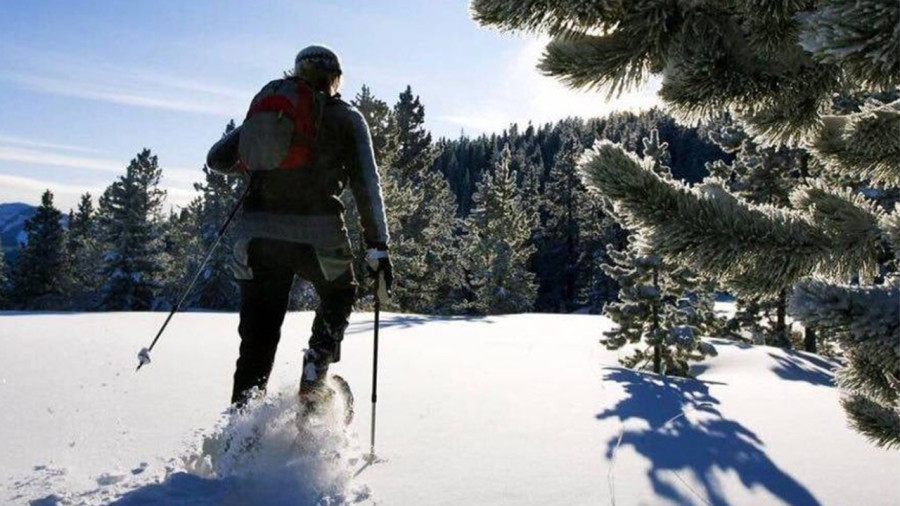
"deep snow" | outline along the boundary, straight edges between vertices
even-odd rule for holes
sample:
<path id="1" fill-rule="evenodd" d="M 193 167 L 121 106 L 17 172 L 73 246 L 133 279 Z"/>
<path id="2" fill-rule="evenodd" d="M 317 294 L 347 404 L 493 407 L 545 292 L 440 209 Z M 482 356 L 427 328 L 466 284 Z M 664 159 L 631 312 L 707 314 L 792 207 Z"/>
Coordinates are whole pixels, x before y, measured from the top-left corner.
<path id="1" fill-rule="evenodd" d="M 344 360 L 334 368 L 350 382 L 357 400 L 357 417 L 346 433 L 326 423 L 305 439 L 307 451 L 295 450 L 292 396 L 312 313 L 288 315 L 267 402 L 245 418 L 224 418 L 237 346 L 236 314 L 197 313 L 177 315 L 153 354 L 153 363 L 135 374 L 136 354 L 148 341 L 166 315 L 159 313 L 72 314 L 4 314 L 0 316 L 0 500 L 12 504 L 153 504 L 283 504 L 346 503 L 398 505 L 583 504 L 655 505 L 668 504 L 775 504 L 900 505 L 900 453 L 876 449 L 847 427 L 833 383 L 832 362 L 812 355 L 765 347 L 750 347 L 713 339 L 720 355 L 697 366 L 698 380 L 665 379 L 617 367 L 615 352 L 606 351 L 596 340 L 610 322 L 602 317 L 585 315 L 523 315 L 483 318 L 442 318 L 383 314 L 379 385 L 377 454 L 386 461 L 368 467 L 360 457 L 368 450 L 372 314 L 355 314 L 344 345 Z M 262 444 L 251 459 L 221 452 L 223 437 L 250 431 L 263 427 Z"/>

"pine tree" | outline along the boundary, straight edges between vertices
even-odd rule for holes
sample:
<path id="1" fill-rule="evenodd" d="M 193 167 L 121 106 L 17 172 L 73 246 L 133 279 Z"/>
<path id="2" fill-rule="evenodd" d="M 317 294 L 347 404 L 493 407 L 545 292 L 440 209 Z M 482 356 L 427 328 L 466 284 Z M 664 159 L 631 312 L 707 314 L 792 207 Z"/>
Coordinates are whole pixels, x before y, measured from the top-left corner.
<path id="1" fill-rule="evenodd" d="M 540 221 L 541 238 L 536 241 L 538 250 L 536 262 L 539 285 L 537 309 L 568 312 L 576 309 L 581 302 L 588 282 L 586 275 L 590 272 L 587 263 L 590 259 L 586 251 L 584 224 L 587 219 L 586 210 L 587 193 L 576 170 L 577 161 L 583 151 L 580 140 L 570 127 L 562 132 L 561 146 L 550 169 L 541 200 Z"/>
<path id="2" fill-rule="evenodd" d="M 33 216 L 25 222 L 24 230 L 27 234 L 27 241 L 20 249 L 12 275 L 13 293 L 17 303 L 27 308 L 42 309 L 58 308 L 64 304 L 62 299 L 68 284 L 69 265 L 65 247 L 65 233 L 61 223 L 62 213 L 53 206 L 53 195 L 48 189 L 42 196 L 40 205 Z"/>
<path id="3" fill-rule="evenodd" d="M 409 85 L 400 95 L 398 101 L 394 107 L 394 116 L 397 127 L 397 153 L 392 169 L 398 174 L 398 179 L 404 182 L 418 182 L 425 174 L 425 170 L 430 166 L 436 155 L 432 142 L 431 134 L 424 128 L 425 109 L 418 96 L 414 96 Z"/>
<path id="4" fill-rule="evenodd" d="M 179 301 L 188 285 L 199 268 L 205 256 L 202 244 L 202 224 L 199 219 L 202 197 L 197 195 L 185 208 L 170 210 L 168 217 L 159 225 L 162 239 L 161 256 L 164 268 L 160 276 L 161 288 L 156 297 L 160 302 L 160 309 L 170 309 Z M 183 304 L 185 308 L 191 307 L 197 296 L 196 284 Z"/>
<path id="5" fill-rule="evenodd" d="M 162 234 L 163 220 L 161 214 L 165 191 L 158 188 L 161 172 L 156 158 L 148 149 L 144 149 L 129 164 L 124 175 L 106 189 L 99 202 L 99 219 L 105 251 L 102 269 L 104 280 L 102 291 L 102 306 L 108 310 L 146 310 L 155 308 L 165 268 Z"/>
<path id="6" fill-rule="evenodd" d="M 533 274 L 526 269 L 535 249 L 529 242 L 534 222 L 523 209 L 521 197 L 516 184 L 516 174 L 509 169 L 511 157 L 510 148 L 505 146 L 496 161 L 493 174 L 485 173 L 474 197 L 475 207 L 469 220 L 468 229 L 469 233 L 468 246 L 465 257 L 468 264 L 469 279 L 474 297 L 471 307 L 477 312 L 483 314 L 497 314 L 525 312 L 532 308 L 537 290 Z"/>
<path id="7" fill-rule="evenodd" d="M 608 254 L 612 262 L 602 266 L 605 272 L 620 284 L 619 300 L 606 305 L 604 312 L 618 327 L 604 333 L 604 337 L 601 341 L 608 349 L 615 350 L 629 344 L 643 343 L 647 348 L 638 347 L 629 357 L 622 359 L 623 365 L 636 369 L 650 362 L 654 373 L 683 376 L 689 375 L 689 361 L 699 360 L 708 354 L 715 354 L 714 347 L 701 341 L 700 315 L 702 307 L 696 304 L 695 291 L 700 288 L 700 282 L 688 269 L 665 264 L 658 255 L 644 253 L 636 243 L 630 243 L 625 250 L 617 251 L 610 246 Z"/>
<path id="8" fill-rule="evenodd" d="M 660 256 L 640 245 L 639 238 L 633 238 L 625 250 L 617 251 L 610 245 L 608 255 L 613 262 L 602 265 L 604 271 L 620 285 L 619 300 L 606 306 L 603 313 L 617 323 L 617 328 L 607 332 L 602 342 L 610 349 L 618 349 L 627 344 L 643 342 L 648 348 L 638 350 L 621 362 L 628 367 L 638 367 L 652 360 L 652 370 L 657 373 L 684 376 L 689 374 L 689 361 L 701 359 L 708 354 L 715 354 L 714 347 L 700 340 L 700 335 L 715 324 L 713 301 L 710 287 L 698 276 L 683 266 L 665 262 Z M 667 143 L 660 141 L 658 131 L 654 129 L 643 140 L 644 166 L 662 178 L 671 179 L 670 156 Z"/>
<path id="9" fill-rule="evenodd" d="M 900 86 L 900 49 L 895 40 L 900 13 L 895 0 L 822 0 L 818 2 L 782 2 L 774 8 L 767 2 L 582 2 L 574 0 L 522 4 L 511 0 L 474 0 L 473 10 L 478 21 L 501 28 L 546 31 L 555 37 L 546 50 L 540 69 L 576 87 L 602 87 L 615 94 L 645 82 L 653 74 L 662 74 L 660 97 L 681 120 L 693 121 L 729 112 L 762 144 L 805 144 L 825 174 L 791 192 L 792 210 L 750 203 L 717 183 L 691 187 L 661 178 L 613 143 L 598 143 L 582 165 L 587 182 L 614 203 L 645 242 L 668 261 L 683 263 L 708 276 L 715 277 L 740 296 L 770 296 L 795 285 L 791 306 L 798 318 L 838 339 L 849 360 L 839 379 L 847 394 L 843 403 L 853 426 L 880 446 L 900 446 L 900 357 L 895 350 L 900 334 L 900 296 L 896 277 L 882 275 L 881 266 L 897 259 L 900 243 L 900 210 L 885 210 L 857 189 L 900 186 L 900 101 L 882 102 L 873 98 L 859 108 L 844 110 L 829 107 L 835 93 L 847 90 L 886 91 Z M 846 178 L 859 183 L 843 189 L 829 182 Z"/>
<path id="10" fill-rule="evenodd" d="M 204 182 L 194 184 L 194 189 L 200 193 L 200 198 L 192 213 L 197 225 L 197 240 L 189 247 L 194 249 L 190 253 L 201 256 L 212 247 L 215 242 L 218 231 L 235 205 L 243 190 L 244 181 L 240 177 L 228 176 L 215 172 L 203 166 Z M 232 258 L 233 236 L 229 229 L 225 234 L 200 276 L 190 298 L 187 302 L 188 307 L 234 310 L 239 307 L 239 289 L 229 266 Z M 233 120 L 226 125 L 224 136 L 235 129 L 235 124 Z M 194 276 L 194 268 L 199 268 L 201 257 L 192 270 L 188 269 L 187 276 Z"/>
<path id="11" fill-rule="evenodd" d="M 397 122 L 394 112 L 387 103 L 375 97 L 368 86 L 364 85 L 351 103 L 357 108 L 367 121 L 371 135 L 376 162 L 379 168 L 385 168 L 392 167 L 398 154 L 398 129 Z"/>
<path id="12" fill-rule="evenodd" d="M 739 197 L 753 204 L 775 206 L 781 208 L 791 207 L 790 196 L 793 189 L 803 184 L 809 173 L 808 162 L 809 156 L 806 150 L 784 146 L 760 146 L 744 130 L 739 124 L 730 121 L 722 125 L 721 130 L 710 132 L 710 138 L 725 152 L 736 156 L 730 164 L 720 159 L 708 165 L 711 183 L 720 184 Z M 766 343 L 788 348 L 792 346 L 789 327 L 786 320 L 787 298 L 788 289 L 782 289 L 771 297 L 747 299 L 743 297 L 737 301 L 737 311 L 730 325 L 732 332 L 742 330 Z M 811 328 L 807 328 L 806 351 L 816 351 L 816 340 Z M 760 319 L 769 319 L 769 331 L 760 325 Z M 772 312 L 775 318 L 768 318 Z"/>
<path id="13" fill-rule="evenodd" d="M 396 230 L 392 220 L 395 212 L 392 196 L 394 192 L 392 183 L 387 176 L 387 169 L 392 165 L 397 153 L 397 128 L 392 108 L 384 101 L 374 96 L 368 86 L 364 85 L 351 102 L 363 116 L 368 124 L 376 163 L 378 167 L 382 185 L 382 189 L 390 231 Z M 358 212 L 350 190 L 346 189 L 341 196 L 342 201 L 346 210 L 345 217 L 352 249 L 356 252 L 354 266 L 357 273 L 366 273 L 365 252 L 366 248 Z M 396 246 L 397 238 L 391 237 L 392 246 Z"/>
<path id="14" fill-rule="evenodd" d="M 392 303 L 397 308 L 408 311 L 427 313 L 448 313 L 456 311 L 462 300 L 463 273 L 459 250 L 457 204 L 446 180 L 441 173 L 430 168 L 436 154 L 430 135 L 424 128 L 424 108 L 418 97 L 414 98 L 408 86 L 391 112 L 384 103 L 374 98 L 366 87 L 357 97 L 355 103 L 370 124 L 376 156 L 379 165 L 391 239 L 391 254 L 397 274 Z"/>
<path id="15" fill-rule="evenodd" d="M 81 196 L 77 210 L 70 213 L 66 247 L 71 263 L 71 286 L 68 291 L 71 307 L 78 309 L 90 309 L 95 307 L 98 302 L 97 298 L 101 284 L 100 273 L 102 265 L 102 256 L 96 212 L 93 205 L 92 197 L 88 192 Z"/>

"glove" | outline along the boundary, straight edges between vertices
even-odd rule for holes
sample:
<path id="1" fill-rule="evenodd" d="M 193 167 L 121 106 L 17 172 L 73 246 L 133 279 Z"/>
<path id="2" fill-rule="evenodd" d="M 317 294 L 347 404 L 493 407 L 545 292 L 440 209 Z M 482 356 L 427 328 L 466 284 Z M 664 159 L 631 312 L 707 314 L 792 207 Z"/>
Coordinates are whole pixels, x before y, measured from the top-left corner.
<path id="1" fill-rule="evenodd" d="M 386 248 L 371 248 L 367 249 L 366 260 L 366 264 L 368 272 L 376 281 L 376 297 L 379 302 L 385 302 L 390 298 L 393 279 L 392 268 L 392 264 Z"/>

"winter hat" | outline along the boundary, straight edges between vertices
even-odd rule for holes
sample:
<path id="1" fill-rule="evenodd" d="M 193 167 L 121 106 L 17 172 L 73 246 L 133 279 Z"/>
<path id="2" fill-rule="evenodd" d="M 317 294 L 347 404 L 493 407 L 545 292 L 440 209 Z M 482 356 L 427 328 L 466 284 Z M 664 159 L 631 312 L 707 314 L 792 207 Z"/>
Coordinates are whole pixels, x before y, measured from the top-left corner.
<path id="1" fill-rule="evenodd" d="M 340 61 L 337 55 L 334 51 L 327 47 L 319 45 L 312 45 L 305 48 L 298 53 L 295 59 L 295 71 L 299 74 L 301 64 L 304 62 L 310 62 L 321 69 L 341 75 L 342 71 Z"/>

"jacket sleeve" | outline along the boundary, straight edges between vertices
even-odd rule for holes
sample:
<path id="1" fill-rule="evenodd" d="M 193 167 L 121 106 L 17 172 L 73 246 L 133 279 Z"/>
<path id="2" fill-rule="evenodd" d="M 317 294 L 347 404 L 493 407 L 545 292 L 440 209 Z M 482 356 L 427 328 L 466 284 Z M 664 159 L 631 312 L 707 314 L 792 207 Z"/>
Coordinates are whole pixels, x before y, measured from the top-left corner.
<path id="1" fill-rule="evenodd" d="M 225 175 L 239 174 L 245 171 L 243 164 L 240 162 L 239 145 L 241 127 L 237 127 L 223 137 L 211 147 L 208 153 L 206 164 L 212 170 L 218 173 Z"/>
<path id="2" fill-rule="evenodd" d="M 351 107 L 348 115 L 352 133 L 352 151 L 349 164 L 349 182 L 360 217 L 365 240 L 368 247 L 387 247 L 389 237 L 380 181 L 375 160 L 370 133 L 365 119 L 359 111 Z"/>

